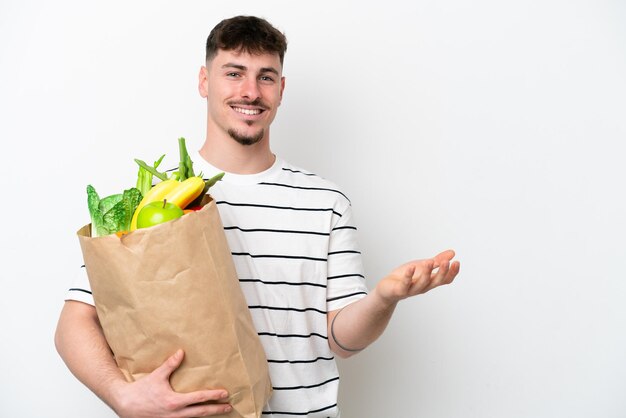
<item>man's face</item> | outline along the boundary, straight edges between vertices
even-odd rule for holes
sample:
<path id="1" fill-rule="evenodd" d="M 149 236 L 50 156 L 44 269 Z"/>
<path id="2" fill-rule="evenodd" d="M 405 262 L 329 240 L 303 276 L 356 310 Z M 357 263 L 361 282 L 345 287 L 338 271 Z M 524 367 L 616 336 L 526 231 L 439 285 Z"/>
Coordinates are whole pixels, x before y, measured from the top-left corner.
<path id="1" fill-rule="evenodd" d="M 243 145 L 251 145 L 268 138 L 270 125 L 274 118 L 281 101 L 284 85 L 280 60 L 277 54 L 264 54 L 256 55 L 243 52 L 221 50 L 200 72 L 199 89 L 201 96 L 208 99 L 208 132 L 222 131 Z"/>

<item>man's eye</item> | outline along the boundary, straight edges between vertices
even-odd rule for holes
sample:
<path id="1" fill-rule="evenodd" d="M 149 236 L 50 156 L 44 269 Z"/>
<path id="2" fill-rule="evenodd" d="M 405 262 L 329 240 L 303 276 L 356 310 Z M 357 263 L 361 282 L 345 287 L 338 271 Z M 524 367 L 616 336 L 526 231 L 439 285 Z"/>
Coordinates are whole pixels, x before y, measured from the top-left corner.
<path id="1" fill-rule="evenodd" d="M 227 77 L 239 77 L 239 73 L 235 72 L 231 72 L 226 74 Z"/>
<path id="2" fill-rule="evenodd" d="M 268 82 L 272 82 L 275 80 L 272 77 L 268 76 L 261 76 L 260 79 L 261 81 Z"/>

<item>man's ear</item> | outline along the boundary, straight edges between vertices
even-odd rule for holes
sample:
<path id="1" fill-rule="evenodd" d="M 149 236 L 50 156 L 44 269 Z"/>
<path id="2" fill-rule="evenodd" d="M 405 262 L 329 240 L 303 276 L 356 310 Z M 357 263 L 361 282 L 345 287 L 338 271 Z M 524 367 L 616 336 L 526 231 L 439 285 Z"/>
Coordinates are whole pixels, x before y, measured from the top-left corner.
<path id="1" fill-rule="evenodd" d="M 279 106 L 282 102 L 283 94 L 285 86 L 285 77 L 281 77 L 280 97 Z"/>
<path id="2" fill-rule="evenodd" d="M 198 90 L 202 98 L 207 98 L 208 96 L 208 71 L 207 67 L 203 66 L 200 69 L 199 73 Z"/>

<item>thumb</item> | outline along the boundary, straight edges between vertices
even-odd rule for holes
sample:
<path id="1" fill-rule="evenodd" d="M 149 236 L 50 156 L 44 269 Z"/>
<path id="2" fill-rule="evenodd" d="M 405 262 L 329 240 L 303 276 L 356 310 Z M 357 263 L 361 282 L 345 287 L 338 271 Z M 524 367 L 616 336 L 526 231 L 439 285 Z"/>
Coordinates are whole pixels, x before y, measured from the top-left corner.
<path id="1" fill-rule="evenodd" d="M 415 264 L 410 264 L 405 268 L 402 282 L 407 288 L 411 285 L 413 278 L 414 275 L 416 271 L 417 267 Z"/>
<path id="2" fill-rule="evenodd" d="M 413 283 L 413 277 L 417 271 L 417 267 L 414 263 L 410 263 L 412 264 L 407 265 L 404 270 L 401 279 L 397 288 L 397 294 L 400 298 L 404 298 L 409 291 Z"/>
<path id="3" fill-rule="evenodd" d="M 160 366 L 155 370 L 155 373 L 165 380 L 169 380 L 170 375 L 180 366 L 184 357 L 184 351 L 181 349 L 179 349 L 171 356 Z"/>

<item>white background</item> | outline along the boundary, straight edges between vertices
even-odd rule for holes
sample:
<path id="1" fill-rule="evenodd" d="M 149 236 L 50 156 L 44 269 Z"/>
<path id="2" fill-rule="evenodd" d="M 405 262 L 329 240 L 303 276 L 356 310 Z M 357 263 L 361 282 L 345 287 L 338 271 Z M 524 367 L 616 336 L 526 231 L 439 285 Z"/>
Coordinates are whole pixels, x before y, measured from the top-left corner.
<path id="1" fill-rule="evenodd" d="M 176 137 L 185 136 L 191 149 L 198 149 L 204 138 L 205 104 L 196 91 L 196 75 L 203 62 L 205 36 L 219 20 L 237 14 L 260 14 L 285 32 L 290 42 L 285 64 L 286 96 L 272 131 L 273 150 L 283 157 L 342 185 L 355 206 L 370 288 L 390 269 L 411 258 L 428 257 L 448 247 L 456 248 L 463 270 L 455 284 L 400 304 L 383 338 L 359 356 L 341 362 L 343 417 L 514 418 L 626 417 L 626 244 L 625 154 L 626 124 L 626 7 L 623 1 L 580 0 L 478 1 L 320 1 L 310 2 L 110 1 L 106 2 L 1 0 L 0 5 L 0 121 L 2 213 L 0 321 L 0 417 L 113 417 L 113 413 L 71 375 L 54 350 L 53 335 L 65 292 L 81 260 L 75 231 L 88 221 L 85 188 L 90 182 L 103 194 L 114 194 L 135 181 L 134 157 L 152 161 L 163 152 L 176 158 Z"/>

